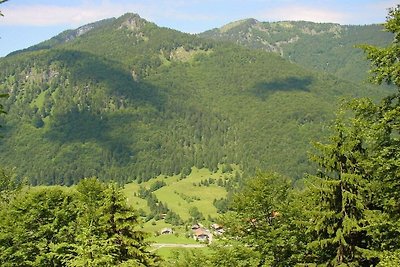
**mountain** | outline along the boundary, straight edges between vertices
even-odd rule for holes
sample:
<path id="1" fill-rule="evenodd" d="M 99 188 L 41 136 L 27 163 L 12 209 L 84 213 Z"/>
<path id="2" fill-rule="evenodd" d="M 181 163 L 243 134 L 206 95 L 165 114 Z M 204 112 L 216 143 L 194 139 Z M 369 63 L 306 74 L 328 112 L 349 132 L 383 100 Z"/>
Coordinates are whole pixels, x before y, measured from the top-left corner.
<path id="1" fill-rule="evenodd" d="M 67 30 L 54 37 L 50 39 L 33 46 L 30 47 L 26 49 L 20 50 L 13 52 L 8 55 L 9 56 L 23 52 L 32 51 L 50 48 L 59 44 L 62 44 L 71 41 L 84 34 L 92 30 L 106 25 L 110 23 L 116 19 L 114 18 L 109 18 L 111 19 L 106 19 L 96 22 L 85 25 L 73 30 Z"/>
<path id="2" fill-rule="evenodd" d="M 220 42 L 160 27 L 141 18 L 136 14 L 126 14 L 120 18 L 106 20 L 63 33 L 47 41 L 22 51 L 18 51 L 0 60 L 0 92 L 10 94 L 4 105 L 9 114 L 1 117 L 2 132 L 0 163 L 14 169 L 18 177 L 28 177 L 32 184 L 73 184 L 85 177 L 96 176 L 104 180 L 112 179 L 123 183 L 134 180 L 143 181 L 158 175 L 189 174 L 193 166 L 216 171 L 218 167 L 236 163 L 247 175 L 260 170 L 276 170 L 297 179 L 312 170 L 307 159 L 307 151 L 311 150 L 310 141 L 321 139 L 327 132 L 339 99 L 363 96 L 380 97 L 388 92 L 378 88 L 362 86 L 322 72 L 312 71 L 293 63 L 277 54 L 249 48 L 227 42 Z"/>
<path id="3" fill-rule="evenodd" d="M 210 30 L 200 34 L 201 37 L 232 42 L 254 49 L 259 49 L 270 52 L 274 52 L 291 61 L 307 68 L 320 71 L 324 71 L 335 75 L 341 78 L 356 82 L 365 82 L 367 79 L 367 73 L 369 69 L 369 65 L 361 49 L 357 49 L 356 46 L 362 44 L 369 44 L 377 46 L 384 46 L 393 40 L 393 34 L 383 31 L 383 26 L 379 25 L 342 25 L 330 23 L 317 23 L 301 21 L 261 22 L 254 19 L 247 19 L 230 23 L 220 28 Z"/>

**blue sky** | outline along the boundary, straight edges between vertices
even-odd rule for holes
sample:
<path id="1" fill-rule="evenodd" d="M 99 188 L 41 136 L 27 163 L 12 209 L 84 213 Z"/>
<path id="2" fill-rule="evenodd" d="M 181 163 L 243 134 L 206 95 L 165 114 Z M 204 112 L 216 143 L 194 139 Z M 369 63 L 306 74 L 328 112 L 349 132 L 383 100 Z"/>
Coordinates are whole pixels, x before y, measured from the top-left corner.
<path id="1" fill-rule="evenodd" d="M 343 24 L 371 24 L 384 22 L 387 14 L 387 9 L 396 5 L 400 1 L 390 0 L 152 0 L 37 0 L 33 1 L 23 0 L 10 0 L 0 5 L 4 17 L 0 17 L 0 56 L 4 56 L 13 51 L 27 47 L 48 39 L 66 29 L 73 29 L 85 24 L 109 17 L 117 17 L 127 12 L 137 13 L 142 17 L 161 26 L 173 28 L 185 32 L 196 33 L 220 26 L 233 21 L 246 18 L 253 18 L 263 21 L 304 20 L 318 22 L 333 22 Z"/>

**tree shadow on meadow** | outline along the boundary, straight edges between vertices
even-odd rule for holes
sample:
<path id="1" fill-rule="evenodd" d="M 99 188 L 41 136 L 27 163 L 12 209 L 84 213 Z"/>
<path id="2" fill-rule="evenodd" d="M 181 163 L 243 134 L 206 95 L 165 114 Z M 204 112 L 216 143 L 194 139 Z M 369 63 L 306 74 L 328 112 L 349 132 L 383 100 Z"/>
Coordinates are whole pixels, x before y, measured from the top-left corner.
<path id="1" fill-rule="evenodd" d="M 281 91 L 299 91 L 310 92 L 310 86 L 313 81 L 312 77 L 287 77 L 289 78 L 279 80 L 275 80 L 268 82 L 264 82 L 256 84 L 251 90 L 252 94 L 257 97 L 264 101 L 269 96 L 273 93 Z"/>

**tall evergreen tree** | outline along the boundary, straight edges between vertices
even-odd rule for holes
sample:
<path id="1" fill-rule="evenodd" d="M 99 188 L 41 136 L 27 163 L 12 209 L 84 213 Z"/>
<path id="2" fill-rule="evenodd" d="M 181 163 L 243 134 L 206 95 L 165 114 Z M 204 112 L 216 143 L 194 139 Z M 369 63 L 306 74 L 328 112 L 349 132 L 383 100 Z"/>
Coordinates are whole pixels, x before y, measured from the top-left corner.
<path id="1" fill-rule="evenodd" d="M 382 100 L 380 104 L 375 105 L 368 101 L 357 102 L 353 105 L 353 109 L 360 121 L 364 120 L 364 128 L 367 132 L 369 137 L 370 149 L 368 166 L 368 172 L 372 174 L 374 178 L 374 193 L 371 197 L 373 205 L 380 209 L 386 215 L 385 222 L 380 225 L 380 231 L 374 231 L 375 236 L 383 250 L 387 250 L 391 253 L 396 250 L 398 255 L 400 230 L 400 137 L 400 64 L 399 60 L 400 56 L 400 5 L 390 9 L 384 26 L 387 31 L 394 34 L 394 39 L 387 47 L 377 47 L 366 45 L 360 46 L 366 51 L 367 57 L 371 62 L 371 81 L 378 84 L 385 82 L 392 85 L 396 86 L 398 92 Z"/>
<path id="2" fill-rule="evenodd" d="M 311 157 L 321 168 L 318 176 L 308 176 L 309 192 L 314 202 L 314 208 L 311 212 L 311 221 L 308 229 L 313 241 L 309 243 L 309 248 L 316 256 L 315 261 L 332 266 L 339 266 L 343 264 L 348 264 L 358 266 L 369 266 L 377 262 L 377 255 L 371 247 L 372 239 L 367 230 L 372 224 L 371 214 L 375 212 L 368 208 L 369 177 L 364 168 L 362 162 L 366 155 L 359 133 L 359 128 L 344 124 L 340 118 L 334 126 L 334 134 L 328 144 L 317 143 L 316 146 L 320 153 Z"/>
<path id="3" fill-rule="evenodd" d="M 71 261 L 73 266 L 157 266 L 158 258 L 146 250 L 148 245 L 145 239 L 145 233 L 134 228 L 138 225 L 138 214 L 132 208 L 127 205 L 123 196 L 117 185 L 113 184 L 106 185 L 102 183 L 95 178 L 83 179 L 78 185 L 77 189 L 81 196 L 83 213 L 79 222 L 79 233 L 77 237 L 77 250 L 78 256 Z"/>
<path id="4" fill-rule="evenodd" d="M 314 199 L 315 208 L 312 212 L 312 218 L 309 231 L 314 241 L 308 244 L 316 256 L 314 261 L 332 266 L 375 266 L 380 259 L 387 260 L 387 253 L 399 250 L 399 216 L 400 162 L 399 138 L 400 130 L 400 94 L 397 93 L 382 100 L 380 104 L 374 104 L 370 99 L 361 99 L 352 101 L 348 107 L 351 115 L 341 116 L 334 126 L 334 132 L 328 144 L 317 143 L 319 154 L 313 156 L 314 161 L 318 163 L 321 168 L 319 176 L 310 176 L 308 180 L 310 185 L 309 189 Z M 367 57 L 372 61 L 372 81 L 379 84 L 385 81 L 400 88 L 400 65 L 398 61 L 400 53 L 400 11 L 398 7 L 390 9 L 385 28 L 395 34 L 394 42 L 386 48 L 380 48 L 366 45 L 362 46 L 367 53 Z"/>
<path id="5" fill-rule="evenodd" d="M 134 229 L 138 224 L 139 217 L 137 212 L 127 205 L 124 197 L 116 184 L 114 183 L 108 185 L 108 187 L 105 191 L 105 199 L 102 210 L 106 220 L 107 221 L 103 224 L 107 226 L 106 230 L 107 236 L 113 247 L 114 254 L 116 255 L 114 259 L 115 265 L 124 264 L 127 266 L 155 266 L 159 260 L 156 256 L 147 251 L 148 244 L 145 240 L 146 234 L 140 230 Z"/>

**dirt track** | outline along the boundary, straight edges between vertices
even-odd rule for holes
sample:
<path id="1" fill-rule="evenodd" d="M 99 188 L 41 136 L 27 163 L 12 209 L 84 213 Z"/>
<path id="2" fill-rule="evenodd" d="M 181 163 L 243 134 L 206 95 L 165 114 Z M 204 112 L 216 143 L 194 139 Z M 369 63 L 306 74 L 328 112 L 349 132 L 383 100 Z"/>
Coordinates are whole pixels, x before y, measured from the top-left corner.
<path id="1" fill-rule="evenodd" d="M 202 248 L 207 246 L 204 244 L 184 244 L 166 243 L 156 243 L 151 245 L 154 249 L 155 250 L 159 249 L 160 248 L 166 247 L 173 248 Z"/>

